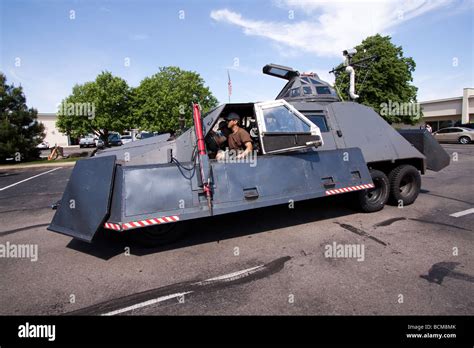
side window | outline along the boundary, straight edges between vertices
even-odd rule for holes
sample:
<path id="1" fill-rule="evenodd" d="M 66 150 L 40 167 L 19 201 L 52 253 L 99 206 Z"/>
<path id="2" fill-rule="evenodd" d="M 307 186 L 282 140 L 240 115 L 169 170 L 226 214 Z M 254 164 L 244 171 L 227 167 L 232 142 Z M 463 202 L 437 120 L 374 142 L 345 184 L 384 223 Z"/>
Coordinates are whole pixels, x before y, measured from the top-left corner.
<path id="1" fill-rule="evenodd" d="M 300 96 L 300 88 L 294 88 L 290 90 L 290 97 L 296 97 Z"/>
<path id="2" fill-rule="evenodd" d="M 279 106 L 263 109 L 263 116 L 265 124 L 266 132 L 294 133 L 310 132 L 310 126 L 290 111 L 286 106 L 281 105 Z"/>
<path id="3" fill-rule="evenodd" d="M 448 129 L 445 129 L 441 130 L 437 133 L 442 134 L 448 133 L 449 130 Z"/>
<path id="4" fill-rule="evenodd" d="M 462 130 L 457 128 L 453 129 L 450 131 L 453 133 L 457 133 L 462 132 Z"/>
<path id="5" fill-rule="evenodd" d="M 329 88 L 330 87 L 324 86 L 317 86 L 316 88 L 317 94 L 331 94 L 331 92 Z"/>
<path id="6" fill-rule="evenodd" d="M 311 87 L 309 86 L 305 86 L 301 87 L 303 88 L 303 94 L 306 95 L 311 95 L 312 93 Z"/>
<path id="7" fill-rule="evenodd" d="M 326 120 L 325 116 L 323 114 L 315 113 L 308 113 L 304 112 L 303 114 L 313 123 L 319 128 L 321 132 L 327 132 L 329 131 Z"/>
<path id="8" fill-rule="evenodd" d="M 305 84 L 309 84 L 310 82 L 308 77 L 302 77 L 300 80 L 301 82 Z"/>

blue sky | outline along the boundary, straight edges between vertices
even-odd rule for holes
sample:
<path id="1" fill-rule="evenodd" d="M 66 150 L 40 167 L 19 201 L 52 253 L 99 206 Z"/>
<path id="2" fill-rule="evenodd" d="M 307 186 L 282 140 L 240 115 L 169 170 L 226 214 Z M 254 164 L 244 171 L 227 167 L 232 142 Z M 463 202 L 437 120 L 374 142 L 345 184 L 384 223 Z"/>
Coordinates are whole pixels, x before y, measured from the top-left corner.
<path id="1" fill-rule="evenodd" d="M 29 106 L 37 108 L 41 112 L 54 112 L 59 102 L 70 93 L 74 84 L 93 80 L 98 73 L 107 70 L 125 79 L 132 86 L 137 86 L 144 77 L 155 74 L 160 66 L 174 65 L 199 72 L 220 102 L 227 102 L 227 69 L 229 69 L 233 85 L 232 102 L 275 99 L 284 81 L 261 74 L 261 67 L 270 62 L 291 66 L 300 71 L 314 71 L 330 82 L 334 79 L 327 72 L 342 60 L 341 51 L 357 44 L 367 36 L 378 33 L 391 35 L 394 43 L 402 46 L 406 55 L 414 58 L 417 65 L 413 83 L 419 87 L 418 100 L 425 100 L 461 96 L 463 87 L 474 87 L 474 1 L 469 1 L 316 1 L 278 0 L 200 1 L 196 0 L 178 1 L 117 0 L 113 1 L 75 0 L 39 1 L 1 0 L 0 71 L 6 74 L 8 81 L 23 86 Z"/>

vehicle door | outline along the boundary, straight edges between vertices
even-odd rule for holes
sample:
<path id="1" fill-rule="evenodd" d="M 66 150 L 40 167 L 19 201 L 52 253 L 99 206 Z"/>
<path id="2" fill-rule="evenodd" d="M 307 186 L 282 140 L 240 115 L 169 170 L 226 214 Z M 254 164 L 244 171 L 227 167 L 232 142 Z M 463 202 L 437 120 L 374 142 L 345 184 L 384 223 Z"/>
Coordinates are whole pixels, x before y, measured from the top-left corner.
<path id="1" fill-rule="evenodd" d="M 449 133 L 447 133 L 448 141 L 453 142 L 457 142 L 459 137 L 462 132 L 462 130 L 458 128 L 451 128 L 450 130 L 449 128 Z"/>
<path id="2" fill-rule="evenodd" d="M 442 129 L 437 132 L 436 131 L 435 137 L 439 142 L 443 142 L 447 141 L 448 137 L 448 133 L 449 129 Z"/>
<path id="3" fill-rule="evenodd" d="M 280 100 L 258 103 L 255 104 L 255 113 L 259 130 L 259 135 L 262 146 L 262 150 L 263 154 L 290 152 L 308 147 L 312 145 L 319 146 L 323 146 L 323 140 L 319 127 L 311 121 L 293 106 L 281 98 Z"/>

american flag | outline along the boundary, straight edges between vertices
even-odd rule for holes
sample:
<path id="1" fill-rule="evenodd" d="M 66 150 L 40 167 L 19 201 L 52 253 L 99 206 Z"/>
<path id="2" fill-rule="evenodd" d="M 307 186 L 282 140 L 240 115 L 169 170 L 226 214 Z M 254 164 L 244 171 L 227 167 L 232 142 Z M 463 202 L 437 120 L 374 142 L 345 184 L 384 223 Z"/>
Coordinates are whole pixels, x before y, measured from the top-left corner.
<path id="1" fill-rule="evenodd" d="M 229 72 L 227 69 L 228 79 L 228 91 L 229 103 L 230 101 L 230 97 L 232 93 L 232 84 Z"/>

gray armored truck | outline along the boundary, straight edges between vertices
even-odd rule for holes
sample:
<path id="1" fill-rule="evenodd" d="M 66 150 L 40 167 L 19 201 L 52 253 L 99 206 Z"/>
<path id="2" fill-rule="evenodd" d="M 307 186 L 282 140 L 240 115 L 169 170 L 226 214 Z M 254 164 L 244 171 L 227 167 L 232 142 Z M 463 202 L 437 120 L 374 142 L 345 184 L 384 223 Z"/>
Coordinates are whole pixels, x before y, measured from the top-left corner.
<path id="1" fill-rule="evenodd" d="M 382 209 L 387 202 L 406 205 L 412 204 L 419 194 L 422 175 L 429 169 L 437 172 L 449 164 L 449 156 L 427 131 L 417 130 L 398 132 L 372 109 L 352 101 L 342 101 L 332 86 L 321 80 L 316 73 L 301 73 L 291 68 L 269 63 L 263 69 L 264 74 L 284 79 L 286 84 L 275 100 L 263 102 L 229 103 L 217 107 L 201 117 L 199 104 L 193 104 L 193 126 L 177 137 L 166 134 L 126 144 L 122 147 L 105 150 L 88 159 L 77 161 L 49 229 L 90 243 L 99 230 L 109 233 L 126 233 L 130 230 L 157 243 L 170 242 L 176 235 L 175 226 L 190 220 L 304 200 L 343 194 L 351 195 L 363 212 L 375 212 Z M 230 157 L 223 160 L 215 158 L 222 149 L 218 140 L 220 124 L 231 112 L 240 115 L 240 126 L 250 134 L 254 152 L 243 158 Z"/>

